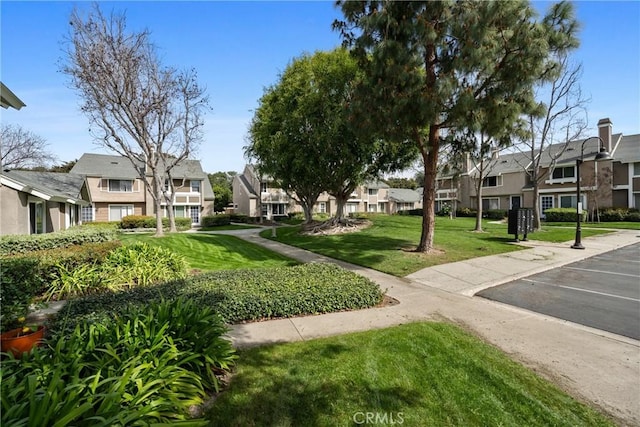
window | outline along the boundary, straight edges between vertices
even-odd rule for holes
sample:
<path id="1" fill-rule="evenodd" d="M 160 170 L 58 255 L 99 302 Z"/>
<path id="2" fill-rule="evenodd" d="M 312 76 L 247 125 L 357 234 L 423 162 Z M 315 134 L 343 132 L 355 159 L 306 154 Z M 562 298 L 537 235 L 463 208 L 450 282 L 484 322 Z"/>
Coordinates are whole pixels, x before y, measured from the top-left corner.
<path id="1" fill-rule="evenodd" d="M 82 206 L 81 209 L 81 220 L 83 223 L 86 222 L 92 222 L 94 219 L 94 210 L 93 205 L 88 205 L 90 206 Z"/>
<path id="2" fill-rule="evenodd" d="M 267 183 L 265 182 L 261 182 L 260 187 L 261 194 L 262 193 L 266 193 L 267 191 Z"/>
<path id="3" fill-rule="evenodd" d="M 133 192 L 133 180 L 116 180 L 110 179 L 108 182 L 109 192 Z"/>
<path id="4" fill-rule="evenodd" d="M 640 193 L 636 192 L 634 193 L 633 194 L 633 207 L 637 209 L 640 209 Z"/>
<path id="5" fill-rule="evenodd" d="M 358 212 L 358 204 L 356 203 L 347 203 L 346 208 L 347 213 L 353 213 Z"/>
<path id="6" fill-rule="evenodd" d="M 192 180 L 191 183 L 191 192 L 198 193 L 200 193 L 200 181 L 195 180 Z"/>
<path id="7" fill-rule="evenodd" d="M 191 206 L 190 209 L 190 215 L 192 222 L 192 224 L 199 224 L 200 222 L 200 207 L 196 206 Z"/>
<path id="8" fill-rule="evenodd" d="M 553 208 L 554 206 L 554 200 L 553 196 L 541 196 L 540 199 L 540 205 L 543 218 L 544 216 L 544 211 L 547 209 Z"/>
<path id="9" fill-rule="evenodd" d="M 483 181 L 482 186 L 485 187 L 494 187 L 501 186 L 502 184 L 502 180 L 500 176 L 489 176 L 491 177 L 486 177 Z"/>
<path id="10" fill-rule="evenodd" d="M 517 209 L 521 207 L 521 196 L 511 196 L 511 200 L 510 204 L 511 204 L 510 208 L 513 209 Z"/>
<path id="11" fill-rule="evenodd" d="M 575 194 L 574 195 L 568 196 L 560 196 L 560 207 L 563 208 L 573 208 L 575 209 L 579 206 L 576 206 L 576 200 L 579 200 L 578 199 Z M 584 194 L 581 194 L 580 197 L 582 202 L 583 210 L 586 205 L 585 206 Z"/>
<path id="12" fill-rule="evenodd" d="M 326 202 L 319 202 L 319 204 L 318 209 L 320 213 L 326 213 Z"/>
<path id="13" fill-rule="evenodd" d="M 566 167 L 559 167 L 554 169 L 552 175 L 552 179 L 557 180 L 565 179 L 570 178 L 574 178 L 575 176 L 575 167 L 573 166 L 570 166 Z"/>
<path id="14" fill-rule="evenodd" d="M 637 162 L 633 164 L 633 176 L 635 177 L 640 176 L 640 162 Z"/>
<path id="15" fill-rule="evenodd" d="M 273 204 L 272 207 L 272 211 L 273 215 L 285 215 L 286 205 L 284 204 Z"/>
<path id="16" fill-rule="evenodd" d="M 30 234 L 39 234 L 44 233 L 45 228 L 44 207 L 44 202 L 29 202 L 29 208 Z"/>
<path id="17" fill-rule="evenodd" d="M 483 198 L 482 201 L 482 207 L 483 211 L 500 209 L 499 208 L 499 198 Z"/>
<path id="18" fill-rule="evenodd" d="M 368 207 L 368 212 L 376 212 L 377 210 L 377 205 L 375 204 L 369 204 Z"/>
<path id="19" fill-rule="evenodd" d="M 178 218 L 182 218 L 186 217 L 186 207 L 184 206 L 174 206 L 174 217 Z"/>
<path id="20" fill-rule="evenodd" d="M 371 196 L 376 196 L 378 193 L 378 189 L 369 188 L 368 191 L 368 195 Z"/>
<path id="21" fill-rule="evenodd" d="M 134 214 L 134 210 L 133 205 L 109 205 L 109 221 L 121 221 L 123 217 Z"/>

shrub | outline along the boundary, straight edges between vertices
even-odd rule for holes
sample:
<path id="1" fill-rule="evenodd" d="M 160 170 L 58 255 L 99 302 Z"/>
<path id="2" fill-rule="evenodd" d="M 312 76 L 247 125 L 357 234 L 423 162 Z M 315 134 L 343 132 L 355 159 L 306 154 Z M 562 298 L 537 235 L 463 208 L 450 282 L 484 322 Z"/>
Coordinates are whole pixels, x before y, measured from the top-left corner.
<path id="1" fill-rule="evenodd" d="M 231 216 L 223 214 L 221 215 L 203 216 L 201 219 L 201 223 L 202 227 L 212 227 L 225 225 L 229 225 L 231 222 Z"/>
<path id="2" fill-rule="evenodd" d="M 545 222 L 576 222 L 576 208 L 552 208 L 544 211 L 545 217 Z M 582 221 L 586 220 L 587 215 L 587 211 L 584 209 Z"/>
<path id="3" fill-rule="evenodd" d="M 115 230 L 120 228 L 121 221 L 94 221 L 92 222 L 85 222 L 79 227 L 84 228 L 99 228 Z"/>
<path id="4" fill-rule="evenodd" d="M 116 234 L 115 230 L 96 228 L 73 227 L 67 230 L 51 233 L 31 235 L 12 235 L 0 237 L 0 255 L 8 255 L 48 249 L 62 248 L 77 245 L 115 240 Z"/>
<path id="5" fill-rule="evenodd" d="M 211 272 L 155 286 L 130 289 L 91 296 L 80 299 L 69 301 L 62 311 L 65 318 L 77 320 L 93 316 L 97 313 L 107 313 L 111 316 L 116 315 L 120 309 L 130 303 L 145 305 L 151 301 L 170 300 L 182 297 L 193 299 L 198 306 L 208 307 L 221 314 L 227 323 L 331 312 L 350 309 L 358 309 L 375 306 L 382 300 L 383 293 L 375 283 L 363 277 L 332 264 L 312 263 L 291 267 L 285 267 Z"/>
<path id="6" fill-rule="evenodd" d="M 123 217 L 120 223 L 120 228 L 125 229 L 148 228 L 155 228 L 155 217 L 150 216 L 138 215 L 130 215 Z M 154 225 L 152 227 L 148 227 L 147 222 L 152 220 Z"/>
<path id="7" fill-rule="evenodd" d="M 456 217 L 476 217 L 477 213 L 477 210 L 472 209 L 464 207 L 465 208 L 459 208 L 456 212 Z"/>
<path id="8" fill-rule="evenodd" d="M 630 210 L 626 215 L 624 221 L 633 222 L 640 222 L 640 212 L 636 211 L 632 211 Z"/>
<path id="9" fill-rule="evenodd" d="M 229 341 L 222 337 L 226 330 L 219 317 L 209 309 L 199 307 L 191 301 L 179 299 L 140 307 L 128 306 L 116 317 L 102 316 L 99 322 L 85 321 L 79 323 L 72 329 L 53 329 L 53 335 L 46 340 L 47 347 L 37 349 L 17 360 L 8 355 L 0 371 L 3 410 L 1 416 L 2 425 L 90 425 L 94 426 L 171 424 L 181 421 L 189 421 L 189 425 L 207 425 L 203 420 L 190 419 L 189 410 L 191 405 L 201 404 L 209 391 L 219 390 L 219 380 L 215 373 L 227 373 L 237 358 Z"/>
<path id="10" fill-rule="evenodd" d="M 250 221 L 250 217 L 246 215 L 242 214 L 238 214 L 234 213 L 235 214 L 230 214 L 230 221 L 232 222 L 245 223 L 249 223 Z"/>
<path id="11" fill-rule="evenodd" d="M 487 210 L 483 216 L 484 216 L 489 219 L 497 220 L 501 220 L 507 217 L 507 210 L 494 209 L 492 210 Z"/>
<path id="12" fill-rule="evenodd" d="M 619 222 L 624 221 L 628 213 L 628 209 L 622 208 L 606 208 L 608 209 L 603 209 L 599 211 L 599 217 L 600 221 L 607 222 Z"/>
<path id="13" fill-rule="evenodd" d="M 123 246 L 110 253 L 103 263 L 102 270 L 105 281 L 108 285 L 118 287 L 123 285 L 134 286 L 145 286 L 163 281 L 184 277 L 187 269 L 187 264 L 185 258 L 163 247 L 150 245 L 146 243 L 138 242 L 131 245 Z"/>

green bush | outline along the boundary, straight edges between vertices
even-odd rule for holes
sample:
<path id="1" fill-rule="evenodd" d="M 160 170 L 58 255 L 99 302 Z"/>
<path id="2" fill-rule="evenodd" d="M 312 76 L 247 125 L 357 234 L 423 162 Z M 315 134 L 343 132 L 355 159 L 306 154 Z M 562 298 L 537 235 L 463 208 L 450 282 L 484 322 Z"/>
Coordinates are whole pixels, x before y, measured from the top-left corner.
<path id="1" fill-rule="evenodd" d="M 141 242 L 137 242 L 131 245 L 123 246 L 111 252 L 102 265 L 102 272 L 105 284 L 112 287 L 129 286 L 146 286 L 163 281 L 184 277 L 187 270 L 187 264 L 185 258 L 168 249 Z"/>
<path id="2" fill-rule="evenodd" d="M 486 218 L 494 220 L 501 220 L 507 217 L 507 210 L 494 209 L 492 210 L 488 210 L 482 215 Z"/>
<path id="3" fill-rule="evenodd" d="M 409 216 L 422 216 L 423 214 L 423 209 L 410 209 L 408 210 L 404 210 L 397 212 L 398 215 L 402 215 L 404 216 L 408 215 Z"/>
<path id="4" fill-rule="evenodd" d="M 456 212 L 456 217 L 476 217 L 477 213 L 477 210 L 472 209 L 464 207 L 465 208 L 459 208 Z"/>
<path id="5" fill-rule="evenodd" d="M 633 222 L 640 222 L 640 212 L 636 211 L 629 210 L 629 211 L 626 215 L 624 221 Z"/>
<path id="6" fill-rule="evenodd" d="M 115 230 L 119 229 L 120 227 L 121 222 L 119 221 L 94 221 L 90 222 L 86 222 L 82 223 L 81 228 L 99 228 Z"/>
<path id="7" fill-rule="evenodd" d="M 96 295 L 69 301 L 62 311 L 66 319 L 80 319 L 93 316 L 97 313 L 107 313 L 112 316 L 117 314 L 120 308 L 130 303 L 145 305 L 163 298 L 170 300 L 180 297 L 187 297 L 194 300 L 199 306 L 208 307 L 221 314 L 225 322 L 232 323 L 253 320 L 296 316 L 370 307 L 374 306 L 382 300 L 383 294 L 379 287 L 370 280 L 332 264 L 312 263 L 291 267 L 285 267 L 211 272 L 154 286 L 136 288 Z"/>
<path id="8" fill-rule="evenodd" d="M 545 217 L 545 222 L 576 222 L 576 208 L 552 208 L 544 211 Z M 585 221 L 587 216 L 587 211 L 583 209 L 583 216 L 582 221 Z"/>
<path id="9" fill-rule="evenodd" d="M 17 324 L 17 319 L 27 314 L 29 305 L 35 298 L 44 293 L 50 285 L 60 279 L 63 271 L 71 271 L 76 275 L 82 277 L 81 271 L 84 265 L 101 263 L 111 251 L 122 245 L 118 240 L 72 246 L 71 247 L 29 252 L 30 253 L 0 257 L 0 312 L 2 316 L 2 329 L 6 330 Z"/>
<path id="10" fill-rule="evenodd" d="M 211 227 L 227 225 L 231 224 L 231 215 L 222 214 L 221 215 L 203 216 L 201 219 L 201 227 Z"/>
<path id="11" fill-rule="evenodd" d="M 202 404 L 208 393 L 219 390 L 220 381 L 218 375 L 229 372 L 237 357 L 229 341 L 222 337 L 227 331 L 220 318 L 207 308 L 201 308 L 192 301 L 177 299 L 170 302 L 153 303 L 148 306 L 129 306 L 122 310 L 117 317 L 103 316 L 97 321 L 88 320 L 77 323 L 73 329 L 54 329 L 44 348 L 39 348 L 17 360 L 7 355 L 0 372 L 2 402 L 1 425 L 88 425 L 95 426 L 173 424 L 183 421 L 193 425 L 206 425 L 203 419 L 192 419 L 189 414 L 190 406 Z"/>
<path id="12" fill-rule="evenodd" d="M 9 255 L 34 251 L 67 247 L 75 245 L 81 245 L 87 243 L 92 243 L 110 241 L 116 239 L 116 231 L 108 229 L 96 228 L 73 227 L 67 230 L 51 233 L 31 235 L 10 235 L 0 237 L 0 255 Z"/>
<path id="13" fill-rule="evenodd" d="M 123 217 L 120 223 L 120 228 L 125 229 L 148 228 L 155 228 L 155 217 L 142 215 L 129 215 L 124 217 Z M 153 221 L 153 227 L 148 227 L 147 224 L 148 221 Z"/>
<path id="14" fill-rule="evenodd" d="M 251 218 L 247 215 L 233 213 L 235 214 L 230 214 L 230 220 L 231 222 L 244 223 L 249 223 Z"/>
<path id="15" fill-rule="evenodd" d="M 599 217 L 600 221 L 605 222 L 618 222 L 625 221 L 628 213 L 628 209 L 624 208 L 609 208 L 605 209 L 599 210 Z"/>

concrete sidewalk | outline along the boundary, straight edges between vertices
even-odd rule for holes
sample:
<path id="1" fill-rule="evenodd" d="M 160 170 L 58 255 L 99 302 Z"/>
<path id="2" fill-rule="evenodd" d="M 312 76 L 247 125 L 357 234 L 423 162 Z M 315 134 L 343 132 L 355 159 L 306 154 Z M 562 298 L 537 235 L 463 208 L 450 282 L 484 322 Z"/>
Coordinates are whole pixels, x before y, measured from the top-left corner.
<path id="1" fill-rule="evenodd" d="M 624 425 L 640 425 L 640 342 L 635 340 L 473 296 L 480 290 L 616 249 L 640 241 L 640 231 L 626 230 L 584 239 L 585 250 L 572 250 L 569 243 L 524 242 L 530 249 L 442 265 L 421 270 L 404 278 L 400 278 L 362 267 L 353 265 L 259 237 L 256 230 L 238 230 L 232 234 L 303 262 L 333 262 L 373 280 L 390 296 L 398 300 L 400 304 L 371 309 L 236 325 L 231 328 L 230 336 L 237 347 L 306 340 L 314 338 L 392 326 L 420 320 L 446 320 L 460 324 L 574 395 L 600 407 L 617 418 Z"/>

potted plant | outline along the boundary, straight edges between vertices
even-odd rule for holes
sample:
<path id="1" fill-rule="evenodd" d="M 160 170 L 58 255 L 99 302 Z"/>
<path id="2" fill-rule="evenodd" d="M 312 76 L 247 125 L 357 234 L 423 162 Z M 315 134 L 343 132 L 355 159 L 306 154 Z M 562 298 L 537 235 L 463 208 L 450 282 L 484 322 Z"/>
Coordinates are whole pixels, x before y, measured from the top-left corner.
<path id="1" fill-rule="evenodd" d="M 35 346 L 40 344 L 44 337 L 45 325 L 23 324 L 23 325 L 0 334 L 0 351 L 6 353 L 11 352 L 16 358 L 20 358 L 24 352 L 29 352 Z M 17 320 L 24 324 L 26 318 L 22 317 Z"/>

